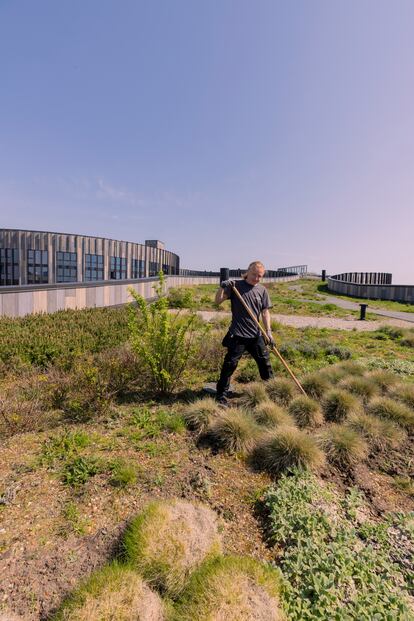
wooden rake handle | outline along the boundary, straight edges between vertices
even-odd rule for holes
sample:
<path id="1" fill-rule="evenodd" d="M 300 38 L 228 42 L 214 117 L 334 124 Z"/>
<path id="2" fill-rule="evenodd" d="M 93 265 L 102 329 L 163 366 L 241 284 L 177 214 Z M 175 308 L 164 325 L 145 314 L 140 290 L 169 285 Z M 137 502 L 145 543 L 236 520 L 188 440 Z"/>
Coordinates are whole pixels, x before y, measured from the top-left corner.
<path id="1" fill-rule="evenodd" d="M 265 339 L 265 343 L 268 343 L 269 341 L 268 335 L 247 304 L 235 286 L 231 285 L 233 290 L 248 313 L 251 318 L 257 326 L 261 332 Z M 294 374 L 274 344 L 270 349 L 278 358 L 282 363 L 297 386 L 303 395 L 307 396 L 305 391 L 299 381 Z"/>

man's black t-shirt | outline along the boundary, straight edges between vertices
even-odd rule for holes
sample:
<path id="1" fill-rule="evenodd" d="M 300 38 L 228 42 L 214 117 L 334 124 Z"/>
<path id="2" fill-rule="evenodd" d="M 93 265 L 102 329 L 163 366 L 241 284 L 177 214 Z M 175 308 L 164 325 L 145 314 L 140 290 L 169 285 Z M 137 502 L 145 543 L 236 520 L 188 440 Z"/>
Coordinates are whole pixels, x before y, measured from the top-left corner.
<path id="1" fill-rule="evenodd" d="M 255 338 L 261 333 L 235 293 L 233 292 L 231 287 L 227 287 L 225 291 L 231 302 L 232 318 L 232 322 L 229 329 L 230 334 L 246 338 Z M 268 292 L 264 286 L 259 284 L 255 285 L 250 285 L 244 280 L 239 280 L 234 283 L 242 297 L 258 320 L 262 311 L 271 307 L 271 304 Z"/>

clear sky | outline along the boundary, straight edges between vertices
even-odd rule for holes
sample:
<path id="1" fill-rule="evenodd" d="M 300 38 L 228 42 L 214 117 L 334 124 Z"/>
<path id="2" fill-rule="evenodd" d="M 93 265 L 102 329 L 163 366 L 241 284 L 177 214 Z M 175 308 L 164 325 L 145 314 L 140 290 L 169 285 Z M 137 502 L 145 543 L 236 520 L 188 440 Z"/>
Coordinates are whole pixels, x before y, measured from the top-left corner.
<path id="1" fill-rule="evenodd" d="M 271 268 L 306 263 L 314 270 L 326 268 L 328 272 L 384 270 L 394 273 L 394 281 L 414 285 L 414 1 L 407 0 L 0 0 L 0 227 L 74 232 L 139 242 L 156 237 L 180 255 L 182 267 L 197 269 L 244 266 L 258 257 Z"/>

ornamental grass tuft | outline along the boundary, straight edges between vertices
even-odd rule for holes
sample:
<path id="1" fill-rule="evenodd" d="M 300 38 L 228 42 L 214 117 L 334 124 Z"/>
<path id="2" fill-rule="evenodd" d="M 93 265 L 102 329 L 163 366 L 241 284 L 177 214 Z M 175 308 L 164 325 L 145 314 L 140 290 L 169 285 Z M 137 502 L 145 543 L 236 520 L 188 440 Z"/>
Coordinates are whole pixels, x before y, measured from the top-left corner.
<path id="1" fill-rule="evenodd" d="M 252 410 L 252 414 L 257 423 L 266 427 L 273 427 L 281 425 L 295 426 L 295 422 L 292 416 L 283 408 L 272 401 L 268 400 L 261 403 Z"/>
<path id="2" fill-rule="evenodd" d="M 140 575 L 131 568 L 113 563 L 92 574 L 86 582 L 64 601 L 61 607 L 52 617 L 52 621 L 100 621 L 113 619 L 117 621 L 128 621 L 133 618 L 142 621 L 166 621 L 164 605 L 160 597 L 147 586 Z"/>
<path id="3" fill-rule="evenodd" d="M 204 433 L 214 418 L 217 414 L 218 406 L 216 401 L 210 397 L 206 397 L 191 403 L 186 406 L 183 411 L 183 417 L 188 428 L 200 434 Z"/>
<path id="4" fill-rule="evenodd" d="M 365 438 L 371 448 L 381 452 L 390 448 L 397 448 L 406 440 L 406 433 L 401 427 L 390 420 L 384 419 L 370 414 L 362 413 L 351 416 L 348 421 L 348 426 L 352 429 L 357 432 Z"/>
<path id="5" fill-rule="evenodd" d="M 377 369 L 368 373 L 366 377 L 370 379 L 377 384 L 381 393 L 385 395 L 386 394 L 392 391 L 393 388 L 398 381 L 398 377 L 393 373 L 389 371 L 381 369 Z"/>
<path id="6" fill-rule="evenodd" d="M 306 396 L 300 395 L 292 400 L 288 407 L 289 414 L 291 414 L 300 428 L 309 427 L 316 427 L 322 425 L 324 421 L 323 415 L 319 405 L 315 400 Z"/>
<path id="7" fill-rule="evenodd" d="M 123 544 L 126 559 L 131 566 L 139 572 L 148 583 L 174 597 L 182 591 L 189 576 L 205 559 L 217 556 L 221 551 L 221 542 L 218 532 L 215 512 L 200 503 L 191 503 L 181 500 L 173 499 L 166 501 L 157 501 L 150 504 L 131 522 L 125 534 Z"/>
<path id="8" fill-rule="evenodd" d="M 220 411 L 207 430 L 204 437 L 212 445 L 218 448 L 223 449 L 231 453 L 246 452 L 250 451 L 254 447 L 256 440 L 262 431 L 251 415 L 241 408 L 228 408 L 228 409 Z"/>
<path id="9" fill-rule="evenodd" d="M 373 400 L 368 407 L 368 413 L 391 420 L 408 429 L 413 428 L 414 424 L 414 411 L 404 404 L 398 402 L 386 397 L 381 397 Z"/>
<path id="10" fill-rule="evenodd" d="M 348 391 L 356 396 L 361 398 L 364 402 L 368 402 L 372 398 L 378 395 L 380 391 L 378 384 L 373 380 L 367 377 L 357 376 L 351 376 L 341 381 L 340 386 L 343 389 Z"/>
<path id="11" fill-rule="evenodd" d="M 414 384 L 402 383 L 398 383 L 394 388 L 392 392 L 392 397 L 397 400 L 402 402 L 410 408 L 414 409 Z"/>
<path id="12" fill-rule="evenodd" d="M 280 377 L 276 377 L 269 380 L 265 384 L 267 393 L 271 400 L 283 406 L 287 406 L 294 397 L 296 393 L 296 389 L 291 380 L 284 378 Z"/>
<path id="13" fill-rule="evenodd" d="M 323 466 L 325 461 L 323 453 L 313 438 L 304 432 L 294 427 L 286 426 L 280 426 L 279 428 L 264 435 L 260 438 L 251 454 L 251 462 L 256 468 L 264 470 L 273 475 L 277 475 L 292 468 L 298 468 L 315 470 Z"/>
<path id="14" fill-rule="evenodd" d="M 346 425 L 334 424 L 325 429 L 319 436 L 319 442 L 325 453 L 329 462 L 342 469 L 348 469 L 353 467 L 365 459 L 367 455 L 368 449 L 366 441 L 355 431 Z"/>
<path id="15" fill-rule="evenodd" d="M 254 407 L 260 403 L 266 401 L 268 398 L 264 384 L 261 382 L 251 382 L 244 387 L 243 391 L 242 404 L 250 407 Z"/>
<path id="16" fill-rule="evenodd" d="M 331 387 L 330 383 L 327 377 L 322 373 L 315 372 L 307 375 L 301 379 L 301 384 L 305 391 L 308 396 L 314 399 L 321 399 L 322 397 Z"/>
<path id="17" fill-rule="evenodd" d="M 215 559 L 205 563 L 192 575 L 186 588 L 176 606 L 172 621 L 282 621 L 286 619 L 280 607 L 281 577 L 279 570 L 252 558 L 229 556 Z"/>
<path id="18" fill-rule="evenodd" d="M 360 403 L 356 397 L 343 389 L 333 389 L 325 395 L 322 404 L 323 410 L 326 420 L 330 422 L 341 422 L 352 414 L 360 413 L 361 408 Z"/>

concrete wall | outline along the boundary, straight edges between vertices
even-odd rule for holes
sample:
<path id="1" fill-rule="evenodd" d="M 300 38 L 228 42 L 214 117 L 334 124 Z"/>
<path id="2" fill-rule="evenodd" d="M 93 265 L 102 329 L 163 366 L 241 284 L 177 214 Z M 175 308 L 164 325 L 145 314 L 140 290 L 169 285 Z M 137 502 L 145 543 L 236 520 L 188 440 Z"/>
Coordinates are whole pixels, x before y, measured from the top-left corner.
<path id="1" fill-rule="evenodd" d="M 364 284 L 353 283 L 340 280 L 335 277 L 328 277 L 327 282 L 329 291 L 345 295 L 366 299 L 375 299 L 396 301 L 414 304 L 414 285 L 410 285 Z"/>
<path id="2" fill-rule="evenodd" d="M 102 282 L 98 283 L 81 283 L 50 285 L 28 285 L 24 287 L 2 287 L 0 291 L 0 316 L 19 317 L 39 312 L 52 313 L 60 310 L 123 305 L 132 300 L 128 292 L 128 286 L 132 287 L 146 299 L 154 298 L 154 285 L 158 282 L 158 278 L 147 278 L 145 279 Z M 218 277 L 195 277 L 167 276 L 166 281 L 166 288 L 181 286 L 189 286 L 199 284 L 218 284 Z M 291 276 L 275 279 L 264 279 L 264 282 L 280 282 L 297 280 L 300 276 Z"/>

